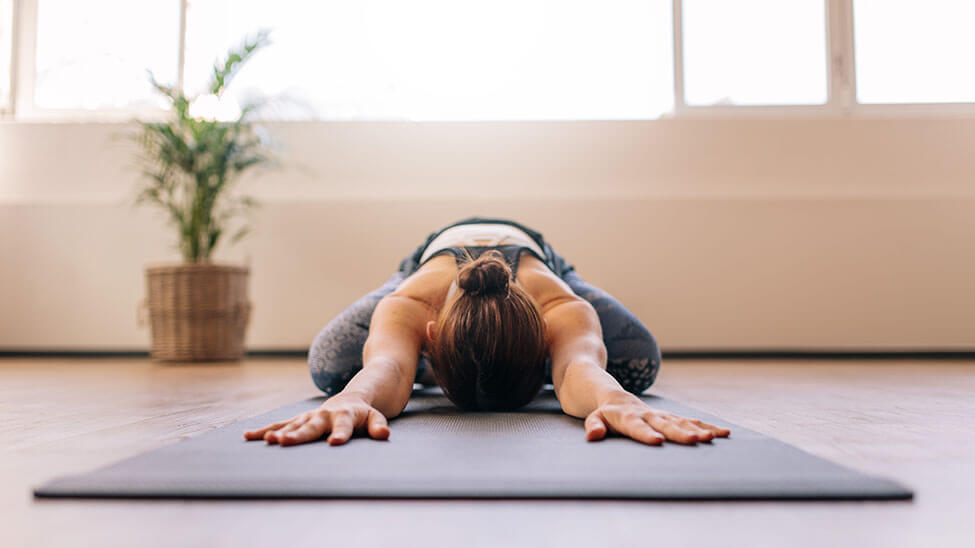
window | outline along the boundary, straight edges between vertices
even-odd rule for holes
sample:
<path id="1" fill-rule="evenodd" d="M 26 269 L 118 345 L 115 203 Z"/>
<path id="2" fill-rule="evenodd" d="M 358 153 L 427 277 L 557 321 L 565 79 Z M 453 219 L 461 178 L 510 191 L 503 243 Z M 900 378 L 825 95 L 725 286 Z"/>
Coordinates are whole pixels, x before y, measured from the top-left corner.
<path id="1" fill-rule="evenodd" d="M 940 107 L 936 103 L 975 103 L 975 70 L 969 70 L 968 54 L 975 51 L 975 2 L 946 0 L 499 0 L 477 2 L 449 0 L 157 0 L 0 0 L 0 113 L 25 119 L 87 116 L 114 119 L 169 106 L 148 84 L 147 68 L 164 84 L 180 84 L 191 94 L 202 92 L 215 62 L 247 35 L 270 29 L 273 45 L 257 54 L 236 77 L 227 94 L 240 104 L 254 95 L 273 97 L 259 116 L 283 120 L 528 120 L 651 119 L 664 116 L 764 113 L 776 116 L 792 113 L 848 115 L 959 111 L 972 105 Z"/>
<path id="2" fill-rule="evenodd" d="M 682 24 L 685 103 L 692 106 L 717 105 L 802 105 L 823 104 L 827 102 L 825 8 L 823 0 L 683 0 Z"/>
<path id="3" fill-rule="evenodd" d="M 12 0 L 0 0 L 0 112 L 11 109 L 11 88 L 10 84 L 12 75 L 11 70 L 12 36 L 13 4 Z"/>
<path id="4" fill-rule="evenodd" d="M 37 0 L 36 64 L 34 86 L 34 105 L 42 109 L 116 109 L 158 107 L 166 105 L 149 84 L 146 69 L 151 69 L 161 83 L 176 84 L 179 32 L 180 0 L 84 0 Z"/>
<path id="5" fill-rule="evenodd" d="M 586 0 L 496 0 L 489 2 L 459 2 L 455 0 L 396 0 L 328 1 L 192 0 L 188 13 L 185 77 L 188 92 L 200 92 L 215 58 L 244 35 L 271 26 L 273 45 L 259 54 L 240 72 L 230 90 L 241 98 L 254 90 L 281 97 L 273 115 L 278 118 L 457 120 L 544 119 L 651 119 L 671 110 L 673 104 L 671 0 L 613 0 L 596 3 Z"/>
<path id="6" fill-rule="evenodd" d="M 975 102 L 975 33 L 971 30 L 975 22 L 975 2 L 955 0 L 927 0 L 923 2 L 904 0 L 854 0 L 854 15 L 857 98 L 860 103 L 906 103 Z"/>

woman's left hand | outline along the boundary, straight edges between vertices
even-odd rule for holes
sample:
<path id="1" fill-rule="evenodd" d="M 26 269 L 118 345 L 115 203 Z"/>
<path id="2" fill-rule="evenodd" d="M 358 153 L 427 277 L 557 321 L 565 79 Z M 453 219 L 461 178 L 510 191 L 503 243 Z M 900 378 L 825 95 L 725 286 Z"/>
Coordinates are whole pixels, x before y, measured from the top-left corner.
<path id="1" fill-rule="evenodd" d="M 679 443 L 692 445 L 698 442 L 708 442 L 717 437 L 729 437 L 730 429 L 714 426 L 696 419 L 690 419 L 652 408 L 636 396 L 626 393 L 612 402 L 601 405 L 587 416 L 584 423 L 588 442 L 604 439 L 608 433 L 613 432 L 652 445 L 659 445 L 668 440 Z"/>

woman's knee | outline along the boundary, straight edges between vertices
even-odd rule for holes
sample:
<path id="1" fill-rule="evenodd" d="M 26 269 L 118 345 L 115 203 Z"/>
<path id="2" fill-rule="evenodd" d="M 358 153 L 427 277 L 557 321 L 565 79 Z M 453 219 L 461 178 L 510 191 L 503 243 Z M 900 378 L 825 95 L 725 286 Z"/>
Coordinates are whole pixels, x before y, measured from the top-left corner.
<path id="1" fill-rule="evenodd" d="M 353 321 L 341 321 L 341 316 L 331 322 L 318 334 L 310 348 L 308 356 L 309 371 L 315 385 L 327 395 L 332 395 L 340 391 L 361 368 L 361 354 L 368 331 L 367 327 Z"/>
<path id="2" fill-rule="evenodd" d="M 607 352 L 607 360 L 606 369 L 620 384 L 626 390 L 634 394 L 640 394 L 646 390 L 654 383 L 660 368 L 662 359 L 660 349 L 654 337 L 644 325 L 634 318 L 625 331 L 609 335 L 604 332 L 604 342 Z"/>
<path id="3" fill-rule="evenodd" d="M 627 391 L 637 394 L 641 393 L 652 385 L 659 370 L 661 359 L 661 353 L 655 338 L 641 321 L 624 306 L 607 292 L 586 282 L 575 272 L 571 272 L 566 275 L 565 279 L 572 289 L 594 307 L 599 317 L 608 354 L 607 371 L 614 376 Z"/>
<path id="4" fill-rule="evenodd" d="M 639 394 L 648 389 L 655 381 L 661 364 L 661 353 L 658 345 L 652 334 L 642 324 L 632 329 L 638 334 L 631 333 L 624 337 L 607 341 L 608 358 L 607 363 L 607 371 L 620 382 L 621 386 L 630 393 Z"/>
<path id="5" fill-rule="evenodd" d="M 332 395 L 342 390 L 351 378 L 361 369 L 363 348 L 368 335 L 372 314 L 379 301 L 394 290 L 405 277 L 404 272 L 396 272 L 382 286 L 362 297 L 344 310 L 327 324 L 318 334 L 309 349 L 308 360 L 310 373 L 316 386 L 327 395 Z"/>

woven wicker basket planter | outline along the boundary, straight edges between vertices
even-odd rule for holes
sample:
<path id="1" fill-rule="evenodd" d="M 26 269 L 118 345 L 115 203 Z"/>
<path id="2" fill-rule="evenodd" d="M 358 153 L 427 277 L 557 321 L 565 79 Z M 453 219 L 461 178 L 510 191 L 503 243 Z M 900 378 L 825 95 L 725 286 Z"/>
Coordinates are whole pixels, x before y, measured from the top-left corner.
<path id="1" fill-rule="evenodd" d="M 182 361 L 240 360 L 244 355 L 245 330 L 249 320 L 251 307 L 247 297 L 248 268 L 238 266 L 188 263 L 188 264 L 146 267 L 147 293 L 147 306 L 151 329 L 151 357 L 158 360 Z"/>

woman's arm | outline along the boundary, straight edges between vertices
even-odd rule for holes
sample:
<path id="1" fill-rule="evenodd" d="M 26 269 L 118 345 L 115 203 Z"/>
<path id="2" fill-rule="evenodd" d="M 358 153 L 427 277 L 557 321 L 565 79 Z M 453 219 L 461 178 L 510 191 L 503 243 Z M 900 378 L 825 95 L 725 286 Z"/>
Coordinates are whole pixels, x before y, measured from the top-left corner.
<path id="1" fill-rule="evenodd" d="M 660 444 L 666 439 L 677 442 L 691 444 L 729 435 L 730 431 L 693 419 L 689 419 L 651 408 L 638 397 L 626 391 L 606 370 L 607 355 L 597 313 L 588 302 L 574 295 L 566 295 L 543 306 L 543 317 L 547 325 L 547 334 L 552 367 L 552 377 L 556 393 L 565 414 L 585 419 L 586 438 L 592 441 L 604 438 L 608 432 L 616 432 L 648 444 Z"/>
<path id="2" fill-rule="evenodd" d="M 386 439 L 389 435 L 387 419 L 398 415 L 405 407 L 411 393 L 426 322 L 435 315 L 434 309 L 422 301 L 393 292 L 380 300 L 371 316 L 369 332 L 363 351 L 363 367 L 348 383 L 342 391 L 328 399 L 317 409 L 257 430 L 245 432 L 245 439 L 254 440 L 263 439 L 269 443 L 291 445 L 316 440 L 329 433 L 328 443 L 335 445 L 345 443 L 357 429 L 365 429 L 374 439 Z"/>
<path id="3" fill-rule="evenodd" d="M 358 396 L 380 411 L 388 418 L 398 416 L 406 406 L 412 391 L 427 321 L 435 319 L 436 311 L 432 306 L 418 299 L 393 292 L 381 300 L 372 315 L 369 334 L 363 350 L 363 369 L 353 378 L 342 392 Z"/>

